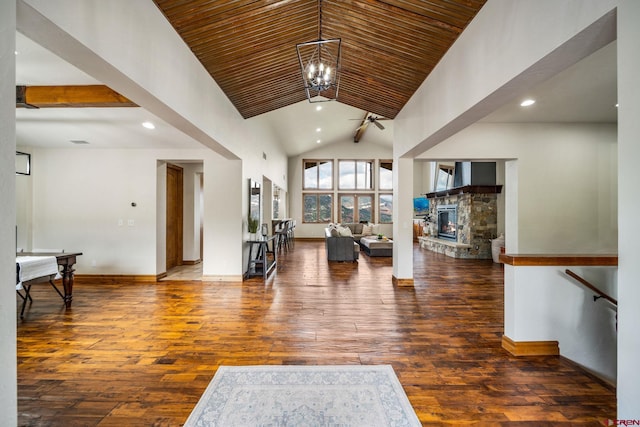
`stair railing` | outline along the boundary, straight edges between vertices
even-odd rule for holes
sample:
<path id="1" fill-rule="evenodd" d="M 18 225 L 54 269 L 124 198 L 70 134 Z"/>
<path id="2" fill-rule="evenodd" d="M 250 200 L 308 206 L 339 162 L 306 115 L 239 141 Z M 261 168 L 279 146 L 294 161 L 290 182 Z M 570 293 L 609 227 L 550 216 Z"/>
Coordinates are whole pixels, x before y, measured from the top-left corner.
<path id="1" fill-rule="evenodd" d="M 608 301 L 615 306 L 617 311 L 617 300 L 605 293 L 589 282 L 575 273 L 566 268 L 565 273 L 570 276 L 589 289 L 597 294 L 597 297 L 595 294 L 593 297 L 594 302 L 601 298 L 603 298 Z"/>

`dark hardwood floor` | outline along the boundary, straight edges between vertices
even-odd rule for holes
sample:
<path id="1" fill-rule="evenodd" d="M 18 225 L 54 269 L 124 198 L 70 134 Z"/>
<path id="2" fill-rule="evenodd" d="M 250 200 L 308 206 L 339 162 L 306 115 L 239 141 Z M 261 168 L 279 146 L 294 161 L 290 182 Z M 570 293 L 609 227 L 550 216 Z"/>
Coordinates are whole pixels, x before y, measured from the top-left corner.
<path id="1" fill-rule="evenodd" d="M 615 390 L 562 357 L 513 358 L 500 347 L 503 330 L 503 266 L 487 261 L 456 260 L 414 247 L 415 287 L 393 288 L 391 258 L 369 258 L 362 253 L 359 263 L 327 263 L 322 241 L 297 241 L 294 250 L 281 256 L 278 271 L 265 283 L 256 278 L 238 284 L 194 281 L 165 281 L 149 284 L 100 282 L 76 283 L 72 308 L 66 311 L 58 295 L 48 286 L 33 287 L 34 300 L 23 320 L 18 319 L 18 405 L 20 426 L 181 426 L 220 365 L 293 364 L 392 364 L 423 425 L 571 425 L 596 426 L 616 417 Z"/>

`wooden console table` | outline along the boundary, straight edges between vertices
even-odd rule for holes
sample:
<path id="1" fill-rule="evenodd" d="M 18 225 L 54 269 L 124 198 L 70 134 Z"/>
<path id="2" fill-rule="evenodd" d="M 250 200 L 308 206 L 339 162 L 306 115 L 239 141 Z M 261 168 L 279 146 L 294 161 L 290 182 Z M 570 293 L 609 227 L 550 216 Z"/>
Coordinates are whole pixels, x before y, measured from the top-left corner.
<path id="1" fill-rule="evenodd" d="M 249 254 L 248 267 L 246 277 L 261 276 L 266 280 L 268 273 L 277 266 L 277 252 L 275 244 L 275 235 L 272 236 L 261 239 L 246 241 L 249 245 Z"/>
<path id="2" fill-rule="evenodd" d="M 63 299 L 67 308 L 71 308 L 74 279 L 74 273 L 75 271 L 73 267 L 75 265 L 77 257 L 82 255 L 82 252 L 44 253 L 18 252 L 15 256 L 55 256 L 62 276 L 64 291 Z"/>

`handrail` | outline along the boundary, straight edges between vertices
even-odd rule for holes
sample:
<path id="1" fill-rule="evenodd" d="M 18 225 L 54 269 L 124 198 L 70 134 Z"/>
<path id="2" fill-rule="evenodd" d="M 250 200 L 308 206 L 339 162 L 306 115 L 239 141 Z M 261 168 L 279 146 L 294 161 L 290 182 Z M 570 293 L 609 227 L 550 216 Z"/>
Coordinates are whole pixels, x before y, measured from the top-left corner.
<path id="1" fill-rule="evenodd" d="M 575 279 L 582 284 L 594 292 L 598 294 L 598 296 L 593 296 L 595 302 L 598 298 L 603 298 L 610 302 L 617 307 L 617 300 L 608 295 L 600 290 L 596 287 L 575 273 L 566 268 L 565 273 Z"/>

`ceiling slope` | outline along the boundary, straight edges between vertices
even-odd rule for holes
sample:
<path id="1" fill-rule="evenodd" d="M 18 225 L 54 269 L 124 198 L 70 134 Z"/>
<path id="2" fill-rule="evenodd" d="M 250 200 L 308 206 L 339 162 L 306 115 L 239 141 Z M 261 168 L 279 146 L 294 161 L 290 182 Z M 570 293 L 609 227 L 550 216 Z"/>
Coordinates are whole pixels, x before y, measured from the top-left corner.
<path id="1" fill-rule="evenodd" d="M 245 119 L 290 105 L 306 99 L 295 44 L 317 40 L 319 36 L 318 2 L 310 0 L 257 1 L 253 0 L 218 1 L 204 0 L 153 0 Z M 341 38 L 342 42 L 341 74 L 338 101 L 347 105 L 393 119 L 487 0 L 324 0 L 322 4 L 321 39 Z"/>

